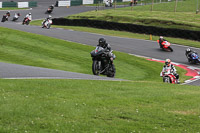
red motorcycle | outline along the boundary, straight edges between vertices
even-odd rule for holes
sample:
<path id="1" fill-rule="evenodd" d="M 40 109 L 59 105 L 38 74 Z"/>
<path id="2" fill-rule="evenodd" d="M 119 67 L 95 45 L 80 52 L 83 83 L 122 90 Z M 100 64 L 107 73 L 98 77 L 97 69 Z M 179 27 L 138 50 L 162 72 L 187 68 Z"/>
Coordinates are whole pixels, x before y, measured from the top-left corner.
<path id="1" fill-rule="evenodd" d="M 164 72 L 163 73 L 163 82 L 168 83 L 177 84 L 178 82 L 176 78 L 172 73 L 170 69 L 168 69 Z"/>
<path id="2" fill-rule="evenodd" d="M 166 51 L 170 51 L 173 52 L 173 49 L 169 46 L 171 45 L 170 42 L 166 41 L 163 41 L 162 44 L 163 47 L 161 48 Z M 159 40 L 157 40 L 157 41 L 159 45 Z"/>

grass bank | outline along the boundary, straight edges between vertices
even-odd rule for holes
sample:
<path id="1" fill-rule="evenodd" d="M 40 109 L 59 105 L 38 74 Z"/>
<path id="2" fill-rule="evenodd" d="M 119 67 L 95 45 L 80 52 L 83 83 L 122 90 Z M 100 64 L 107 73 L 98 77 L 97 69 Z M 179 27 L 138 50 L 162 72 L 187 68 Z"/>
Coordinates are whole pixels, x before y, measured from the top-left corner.
<path id="1" fill-rule="evenodd" d="M 40 35 L 23 32 L 0 27 L 0 62 L 6 62 L 41 67 L 69 71 L 83 73 L 88 74 L 92 74 L 91 66 L 92 64 L 92 60 L 90 54 L 94 47 L 66 41 L 44 36 Z M 162 82 L 162 78 L 159 77 L 159 74 L 162 68 L 163 64 L 155 62 L 148 61 L 142 58 L 135 57 L 122 52 L 114 51 L 117 57 L 114 62 L 117 70 L 116 77 L 117 78 L 133 80 L 138 80 L 157 81 Z M 186 71 L 182 69 L 178 69 L 181 77 L 182 82 L 189 77 L 184 76 Z M 12 39 L 15 38 L 15 40 Z"/>
<path id="2" fill-rule="evenodd" d="M 154 5 L 153 11 L 150 11 L 151 7 L 151 5 L 136 6 L 135 5 L 131 11 L 131 7 L 113 9 L 107 10 L 103 10 L 86 12 L 74 15 L 72 15 L 66 18 L 75 19 L 87 19 L 96 20 L 109 21 L 121 23 L 128 23 L 141 25 L 152 26 L 167 28 L 187 29 L 188 30 L 200 30 L 200 26 L 199 22 L 200 18 L 200 15 L 195 13 L 196 9 L 196 1 L 192 0 L 187 0 L 179 2 L 178 1 L 177 12 L 174 12 L 175 2 L 172 2 L 157 4 Z"/>
<path id="3" fill-rule="evenodd" d="M 200 127 L 199 123 L 200 119 L 200 107 L 199 109 L 200 94 L 199 87 L 189 86 L 162 84 L 151 82 L 125 82 L 103 81 L 71 80 L 4 80 L 0 79 L 0 113 L 0 132 L 9 132 L 16 133 L 27 132 L 36 133 L 40 132 L 44 133 L 67 132 L 109 132 L 113 133 L 118 132 L 152 132 L 156 133 L 165 132 L 171 133 L 190 132 L 200 132 Z"/>

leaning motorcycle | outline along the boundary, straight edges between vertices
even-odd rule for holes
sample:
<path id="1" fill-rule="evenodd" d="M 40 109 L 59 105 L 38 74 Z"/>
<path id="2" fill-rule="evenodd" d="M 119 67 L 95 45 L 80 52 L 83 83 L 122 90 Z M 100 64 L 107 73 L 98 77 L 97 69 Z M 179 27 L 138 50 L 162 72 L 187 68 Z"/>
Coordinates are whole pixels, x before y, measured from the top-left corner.
<path id="1" fill-rule="evenodd" d="M 1 22 L 9 21 L 8 20 L 9 16 L 7 15 L 3 15 Z"/>
<path id="2" fill-rule="evenodd" d="M 163 82 L 168 83 L 177 84 L 178 82 L 176 78 L 172 73 L 170 69 L 168 69 L 164 72 L 163 73 Z"/>
<path id="3" fill-rule="evenodd" d="M 16 14 L 15 14 L 12 20 L 13 21 L 19 20 L 17 19 L 20 17 L 20 13 Z"/>
<path id="4" fill-rule="evenodd" d="M 191 57 L 190 59 L 187 55 L 186 57 L 188 58 L 188 62 L 194 64 L 199 64 L 200 63 L 200 59 L 197 53 L 193 53 L 192 52 Z"/>
<path id="5" fill-rule="evenodd" d="M 49 29 L 51 27 L 52 21 L 51 19 L 47 19 L 49 20 L 44 20 L 42 23 L 42 27 L 45 28 Z"/>
<path id="6" fill-rule="evenodd" d="M 162 44 L 163 47 L 161 48 L 166 51 L 170 51 L 173 52 L 173 50 L 170 45 L 171 45 L 171 43 L 167 41 L 163 41 Z M 157 41 L 159 45 L 159 40 L 157 40 Z"/>
<path id="7" fill-rule="evenodd" d="M 48 14 L 52 13 L 53 9 L 50 8 L 49 7 L 45 13 L 46 14 Z"/>
<path id="8" fill-rule="evenodd" d="M 1 22 L 3 22 L 7 21 L 7 16 L 5 15 L 3 15 Z"/>
<path id="9" fill-rule="evenodd" d="M 105 3 L 105 7 L 112 7 L 112 2 L 110 1 L 106 1 Z"/>
<path id="10" fill-rule="evenodd" d="M 29 24 L 31 20 L 27 17 L 25 17 L 22 23 L 22 25 L 27 24 L 25 25 L 29 25 Z"/>
<path id="11" fill-rule="evenodd" d="M 113 62 L 113 60 L 117 57 L 111 52 L 113 51 L 107 52 L 103 47 L 97 46 L 96 49 L 91 52 L 91 56 L 93 61 L 92 66 L 92 71 L 94 75 L 98 75 L 102 74 L 103 75 L 107 75 L 107 77 L 115 77 L 116 70 L 114 65 Z"/>

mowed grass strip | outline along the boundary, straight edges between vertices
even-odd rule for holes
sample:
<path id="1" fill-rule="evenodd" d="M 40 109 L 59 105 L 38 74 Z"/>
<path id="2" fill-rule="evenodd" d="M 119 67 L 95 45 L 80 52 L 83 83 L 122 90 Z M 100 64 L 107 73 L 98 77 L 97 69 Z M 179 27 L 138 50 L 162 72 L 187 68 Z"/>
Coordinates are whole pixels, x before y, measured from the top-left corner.
<path id="1" fill-rule="evenodd" d="M 143 25 L 150 26 L 154 26 L 168 28 L 186 29 L 189 30 L 200 30 L 200 26 L 199 22 L 200 18 L 200 15 L 196 14 L 196 1 L 192 0 L 188 0 L 184 1 L 178 2 L 177 8 L 177 12 L 174 12 L 175 2 L 162 3 L 154 5 L 153 11 L 150 11 L 152 5 L 134 6 L 132 11 L 130 7 L 113 9 L 109 10 L 105 10 L 95 11 L 86 12 L 69 16 L 66 18 L 75 19 L 85 19 L 98 20 L 115 22 L 122 23 L 129 23 Z"/>
<path id="2" fill-rule="evenodd" d="M 92 59 L 90 53 L 94 48 L 94 47 L 66 41 L 57 39 L 35 34 L 33 34 L 5 28 L 0 28 L 0 62 L 6 62 L 34 66 L 68 71 L 88 74 L 92 74 Z M 116 78 L 126 79 L 133 80 L 140 80 L 157 81 L 162 82 L 162 78 L 159 75 L 163 65 L 162 63 L 152 62 L 145 59 L 132 56 L 122 52 L 114 51 L 117 57 L 114 63 L 117 69 Z M 179 74 L 181 75 L 181 79 L 182 83 L 185 79 L 191 78 L 183 75 L 187 72 L 186 71 L 178 68 Z"/>
<path id="3" fill-rule="evenodd" d="M 27 132 L 36 133 L 40 132 L 44 133 L 67 132 L 74 132 L 78 133 L 85 132 L 109 132 L 113 133 L 120 132 L 153 132 L 157 133 L 164 132 L 176 133 L 185 132 L 195 133 L 200 131 L 200 108 L 199 103 L 200 99 L 199 95 L 200 95 L 199 87 L 191 86 L 174 85 L 151 82 L 127 82 L 105 81 L 70 80 L 6 80 L 0 79 L 0 132 L 10 132 L 15 133 Z"/>
<path id="4" fill-rule="evenodd" d="M 4 8 L 0 8 L 0 10 L 5 10 L 5 14 L 7 10 L 11 10 L 9 11 L 16 10 L 21 10 L 30 9 L 28 8 L 23 8 L 11 7 L 2 7 Z"/>

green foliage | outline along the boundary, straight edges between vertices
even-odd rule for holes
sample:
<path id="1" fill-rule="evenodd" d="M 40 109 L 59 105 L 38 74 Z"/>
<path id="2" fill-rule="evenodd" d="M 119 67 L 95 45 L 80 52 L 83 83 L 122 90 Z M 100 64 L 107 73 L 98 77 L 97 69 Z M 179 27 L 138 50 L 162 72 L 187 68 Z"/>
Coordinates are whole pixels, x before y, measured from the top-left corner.
<path id="1" fill-rule="evenodd" d="M 177 85 L 161 84 L 153 82 L 127 82 L 83 80 L 4 80 L 0 79 L 0 132 L 10 132 L 15 133 L 27 132 L 36 133 L 75 132 L 79 133 L 84 132 L 133 132 L 157 132 L 155 133 L 166 132 L 176 133 L 185 132 L 199 132 L 200 127 L 199 122 L 199 108 L 200 94 L 199 87 Z"/>

